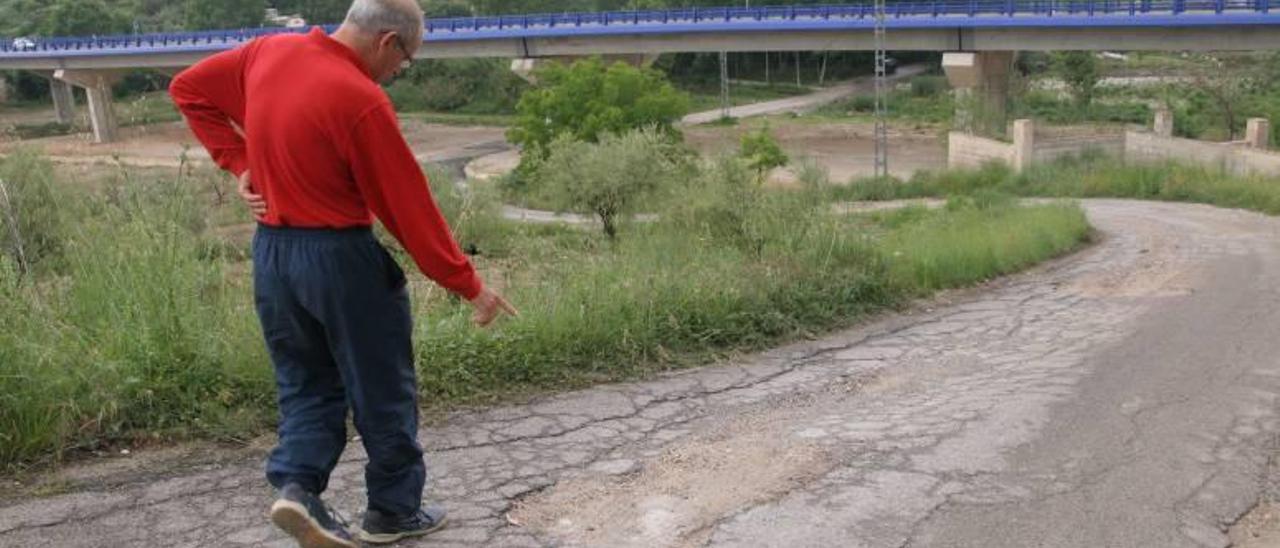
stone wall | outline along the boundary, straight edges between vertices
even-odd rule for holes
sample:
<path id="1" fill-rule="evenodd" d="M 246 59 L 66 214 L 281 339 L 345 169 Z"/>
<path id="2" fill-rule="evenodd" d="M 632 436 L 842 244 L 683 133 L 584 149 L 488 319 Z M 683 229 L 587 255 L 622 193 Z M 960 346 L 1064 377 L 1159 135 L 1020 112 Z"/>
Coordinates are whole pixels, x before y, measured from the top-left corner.
<path id="1" fill-rule="evenodd" d="M 1095 150 L 1113 157 L 1122 157 L 1125 153 L 1126 136 L 1122 133 L 1102 134 L 1052 139 L 1037 139 L 1034 148 L 1033 163 L 1047 163 L 1066 156 L 1077 156 L 1086 151 Z"/>
<path id="2" fill-rule="evenodd" d="M 1218 167 L 1226 167 L 1233 148 L 1228 144 L 1199 141 L 1175 137 L 1164 137 L 1153 133 L 1130 131 L 1126 133 L 1124 158 L 1129 161 L 1148 163 L 1170 161 L 1189 162 Z"/>
<path id="3" fill-rule="evenodd" d="M 1014 145 L 992 139 L 985 138 L 961 132 L 951 132 L 949 136 L 948 151 L 948 166 L 952 168 L 974 168 L 993 160 L 1002 162 L 1012 165 L 1014 161 Z"/>
<path id="4" fill-rule="evenodd" d="M 1011 132 L 1012 144 L 959 132 L 950 133 L 949 141 L 948 166 L 953 167 L 975 167 L 990 161 L 1001 161 L 1013 167 L 1015 171 L 1021 172 L 1035 163 L 1048 162 L 1064 156 L 1080 154 L 1087 150 L 1098 149 L 1107 154 L 1121 155 L 1124 151 L 1124 135 L 1119 133 L 1113 134 L 1097 134 L 1093 133 L 1062 136 L 1038 134 L 1034 123 L 1030 120 L 1018 120 L 1013 123 Z"/>
<path id="5" fill-rule="evenodd" d="M 949 137 L 948 166 L 955 168 L 973 168 L 990 161 L 1000 161 L 1020 172 L 1033 164 L 1051 162 L 1065 156 L 1078 155 L 1092 149 L 1131 162 L 1158 162 L 1173 161 L 1223 169 L 1235 175 L 1261 175 L 1280 176 L 1280 152 L 1268 151 L 1269 122 L 1264 119 L 1250 119 L 1244 140 L 1226 143 L 1207 142 L 1142 131 L 1127 131 L 1123 133 L 1089 132 L 1048 132 L 1039 134 L 1030 120 L 1017 120 L 1012 131 L 1013 143 L 1008 143 L 954 131 Z M 1171 134 L 1172 120 L 1167 110 L 1157 113 L 1155 128 Z"/>
<path id="6" fill-rule="evenodd" d="M 1170 161 L 1195 164 L 1212 168 L 1221 168 L 1234 175 L 1257 175 L 1280 176 L 1280 153 L 1258 148 L 1252 148 L 1245 143 L 1215 143 L 1175 137 L 1163 137 L 1153 133 L 1131 131 L 1126 134 L 1124 158 L 1130 162 L 1159 162 Z"/>

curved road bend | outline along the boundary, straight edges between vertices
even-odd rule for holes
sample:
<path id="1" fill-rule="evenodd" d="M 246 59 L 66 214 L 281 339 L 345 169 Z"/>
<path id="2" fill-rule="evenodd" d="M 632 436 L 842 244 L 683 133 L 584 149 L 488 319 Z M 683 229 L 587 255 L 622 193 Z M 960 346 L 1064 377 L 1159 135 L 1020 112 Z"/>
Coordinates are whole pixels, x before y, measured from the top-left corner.
<path id="1" fill-rule="evenodd" d="M 422 432 L 434 473 L 432 497 L 448 503 L 454 519 L 452 527 L 413 546 L 519 546 L 1008 547 L 1227 547 L 1227 528 L 1273 488 L 1280 476 L 1271 466 L 1280 432 L 1280 219 L 1204 206 L 1093 200 L 1085 204 L 1102 240 L 1087 251 L 983 289 L 956 293 L 915 310 L 816 340 L 646 382 L 603 386 L 513 406 L 456 415 Z M 289 546 L 263 517 L 271 498 L 260 477 L 259 455 L 246 455 L 217 466 L 194 466 L 88 480 L 61 495 L 0 503 L 0 546 Z M 362 453 L 354 442 L 335 476 L 333 502 L 349 516 L 362 507 Z"/>

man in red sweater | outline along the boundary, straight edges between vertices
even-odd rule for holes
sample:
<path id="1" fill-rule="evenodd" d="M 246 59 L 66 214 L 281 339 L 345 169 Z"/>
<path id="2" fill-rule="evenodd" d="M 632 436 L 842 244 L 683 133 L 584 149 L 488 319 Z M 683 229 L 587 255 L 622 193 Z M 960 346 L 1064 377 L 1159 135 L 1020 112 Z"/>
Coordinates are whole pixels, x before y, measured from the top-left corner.
<path id="1" fill-rule="evenodd" d="M 417 437 L 418 417 L 417 392 L 411 340 L 412 326 L 405 275 L 369 230 L 374 216 L 402 243 L 424 275 L 473 304 L 475 322 L 483 327 L 503 312 L 516 313 L 502 297 L 486 288 L 458 246 L 430 194 L 425 177 L 400 132 L 395 111 L 377 82 L 388 80 L 408 66 L 422 42 L 423 14 L 415 0 L 355 0 L 343 25 L 331 36 L 321 31 L 267 37 L 211 57 L 176 76 L 169 93 L 217 164 L 239 178 L 241 193 L 260 222 L 253 244 L 255 303 L 277 379 L 280 414 L 279 442 L 267 461 L 267 479 L 280 493 L 271 510 L 271 520 L 307 547 L 354 547 L 352 536 L 319 498 L 346 444 L 345 422 L 349 406 L 369 458 L 365 473 L 369 502 L 359 536 L 367 542 L 384 543 L 433 531 L 444 525 L 444 510 L 421 505 L 426 470 Z"/>

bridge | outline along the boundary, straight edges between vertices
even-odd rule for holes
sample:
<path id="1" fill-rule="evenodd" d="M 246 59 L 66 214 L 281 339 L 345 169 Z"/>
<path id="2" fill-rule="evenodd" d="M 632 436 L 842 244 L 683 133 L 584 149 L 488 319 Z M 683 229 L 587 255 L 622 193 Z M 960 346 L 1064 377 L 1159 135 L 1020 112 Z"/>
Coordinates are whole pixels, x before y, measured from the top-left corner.
<path id="1" fill-rule="evenodd" d="M 945 51 L 944 67 L 956 88 L 977 90 L 989 108 L 1001 113 L 1012 53 L 1019 50 L 1249 50 L 1280 49 L 1280 13 L 1272 13 L 1271 0 L 912 0 L 888 6 L 886 48 L 893 51 Z M 591 55 L 653 55 L 672 52 L 841 51 L 873 49 L 874 12 L 871 5 L 736 7 L 428 19 L 418 58 L 500 57 L 524 60 Z M 96 141 L 112 141 L 116 124 L 111 110 L 109 89 L 122 70 L 148 68 L 172 73 L 205 57 L 266 35 L 306 30 L 269 28 L 115 36 L 42 38 L 0 41 L 0 69 L 36 71 L 52 79 L 55 108 L 61 121 L 72 119 L 70 84 L 86 88 Z"/>

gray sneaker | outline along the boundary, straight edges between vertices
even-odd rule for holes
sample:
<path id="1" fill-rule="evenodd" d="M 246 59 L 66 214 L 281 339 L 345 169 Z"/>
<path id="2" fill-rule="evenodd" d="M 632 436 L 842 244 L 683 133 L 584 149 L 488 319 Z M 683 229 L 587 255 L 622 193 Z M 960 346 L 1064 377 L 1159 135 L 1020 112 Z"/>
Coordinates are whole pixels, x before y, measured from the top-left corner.
<path id="1" fill-rule="evenodd" d="M 302 548 L 358 548 L 347 530 L 346 523 L 316 496 L 296 484 L 286 484 L 279 492 L 278 498 L 272 506 L 270 512 L 270 519 L 278 527 L 296 539 Z"/>
<path id="2" fill-rule="evenodd" d="M 365 515 L 361 531 L 358 533 L 360 540 L 372 544 L 386 544 L 396 542 L 404 538 L 422 536 L 442 529 L 447 521 L 447 513 L 443 508 L 435 507 L 427 507 L 407 516 L 396 516 L 384 513 L 374 509 L 369 509 Z"/>

